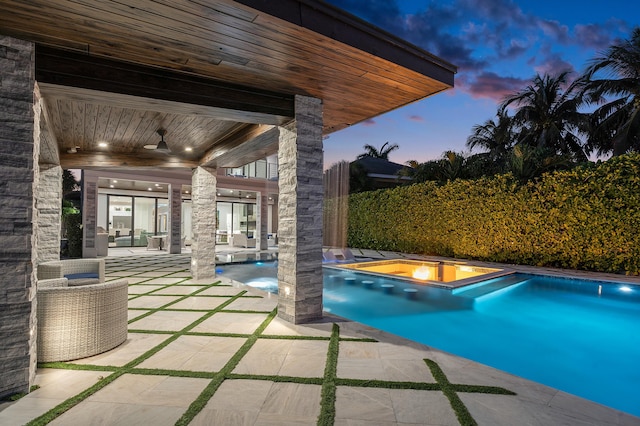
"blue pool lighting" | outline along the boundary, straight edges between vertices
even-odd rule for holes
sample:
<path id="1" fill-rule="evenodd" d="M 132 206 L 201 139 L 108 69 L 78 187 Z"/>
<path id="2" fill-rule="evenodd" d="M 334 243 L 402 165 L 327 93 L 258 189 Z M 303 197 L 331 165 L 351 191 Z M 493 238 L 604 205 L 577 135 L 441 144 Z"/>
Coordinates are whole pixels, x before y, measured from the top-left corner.
<path id="1" fill-rule="evenodd" d="M 325 311 L 507 372 L 639 416 L 640 406 L 637 391 L 640 386 L 640 339 L 634 337 L 640 329 L 640 293 L 633 284 L 550 277 L 546 276 L 518 274 L 492 279 L 453 291 L 447 289 L 349 271 L 324 268 L 323 306 Z M 254 265 L 228 265 L 224 275 L 238 281 L 250 284 L 254 280 L 256 286 L 273 293 L 278 291 L 277 268 L 259 268 Z"/>

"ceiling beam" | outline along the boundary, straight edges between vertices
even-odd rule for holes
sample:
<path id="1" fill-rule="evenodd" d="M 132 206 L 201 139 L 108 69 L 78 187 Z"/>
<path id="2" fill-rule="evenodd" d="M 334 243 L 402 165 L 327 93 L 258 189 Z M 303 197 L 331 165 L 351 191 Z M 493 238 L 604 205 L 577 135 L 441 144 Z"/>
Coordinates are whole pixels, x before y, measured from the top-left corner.
<path id="1" fill-rule="evenodd" d="M 212 166 L 217 167 L 240 167 L 251 162 L 262 159 L 277 152 L 278 148 L 280 131 L 278 127 L 274 127 L 231 149 L 220 155 L 212 161 Z"/>
<path id="2" fill-rule="evenodd" d="M 205 116 L 221 120 L 235 121 L 279 125 L 286 121 L 290 121 L 290 117 L 281 117 L 265 114 L 234 111 L 208 106 L 184 103 L 153 98 L 148 98 L 116 93 L 67 86 L 63 86 L 47 83 L 39 82 L 40 92 L 48 99 L 62 99 L 83 103 L 105 105 L 118 108 L 145 111 L 153 111 L 168 114 L 175 114 Z"/>
<path id="3" fill-rule="evenodd" d="M 238 129 L 215 143 L 214 147 L 202 156 L 200 160 L 200 165 L 207 167 L 224 167 L 218 164 L 218 159 L 239 146 L 248 142 L 260 136 L 273 129 L 275 126 L 265 125 L 247 125 Z M 227 166 L 230 167 L 238 167 L 249 163 L 256 160 L 241 158 L 237 160 L 240 162 L 239 166 Z"/>
<path id="4" fill-rule="evenodd" d="M 37 45 L 36 50 L 36 80 L 39 82 L 121 94 L 210 107 L 218 109 L 220 118 L 225 118 L 225 111 L 229 111 L 227 119 L 237 120 L 240 116 L 246 118 L 246 122 L 251 122 L 253 116 L 263 117 L 260 122 L 278 123 L 294 116 L 294 96 L 238 85 L 177 72 L 128 63 Z"/>
<path id="5" fill-rule="evenodd" d="M 65 169 L 96 169 L 108 167 L 116 167 L 124 169 L 128 168 L 179 169 L 192 169 L 198 166 L 198 162 L 194 160 L 184 159 L 179 158 L 163 153 L 149 153 L 121 154 L 102 152 L 78 152 L 73 154 L 63 153 L 60 154 L 60 165 Z"/>

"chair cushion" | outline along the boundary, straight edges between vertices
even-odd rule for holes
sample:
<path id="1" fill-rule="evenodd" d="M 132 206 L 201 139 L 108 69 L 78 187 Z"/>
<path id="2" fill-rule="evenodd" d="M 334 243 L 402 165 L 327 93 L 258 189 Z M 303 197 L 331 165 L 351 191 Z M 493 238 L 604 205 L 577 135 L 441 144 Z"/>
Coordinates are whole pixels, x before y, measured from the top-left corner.
<path id="1" fill-rule="evenodd" d="M 68 286 L 78 286 L 96 284 L 100 283 L 99 276 L 97 273 L 89 272 L 81 273 L 68 274 L 64 277 L 68 279 Z"/>
<path id="2" fill-rule="evenodd" d="M 99 274 L 98 273 L 90 272 L 85 272 L 83 273 L 77 273 L 64 275 L 64 277 L 68 279 L 69 280 L 78 279 L 93 278 L 97 279 L 99 278 Z"/>

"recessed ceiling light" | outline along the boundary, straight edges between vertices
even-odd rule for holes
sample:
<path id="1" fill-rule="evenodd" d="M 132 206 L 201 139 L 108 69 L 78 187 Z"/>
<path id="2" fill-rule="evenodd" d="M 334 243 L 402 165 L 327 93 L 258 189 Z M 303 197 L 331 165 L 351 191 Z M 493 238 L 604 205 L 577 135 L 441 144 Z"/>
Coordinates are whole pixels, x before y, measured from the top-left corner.
<path id="1" fill-rule="evenodd" d="M 112 184 L 111 183 L 110 188 L 114 188 L 114 185 Z"/>
<path id="2" fill-rule="evenodd" d="M 247 195 L 246 198 L 250 198 L 250 195 Z"/>
<path id="3" fill-rule="evenodd" d="M 185 151 L 190 152 L 192 151 L 192 148 L 190 147 L 185 147 Z"/>
<path id="4" fill-rule="evenodd" d="M 103 148 L 108 146 L 109 145 L 105 142 L 101 142 L 97 145 L 100 147 L 104 147 Z"/>
<path id="5" fill-rule="evenodd" d="M 149 186 L 148 191 L 152 191 L 152 188 L 150 187 Z"/>
<path id="6" fill-rule="evenodd" d="M 157 187 L 161 186 L 157 183 L 154 185 Z"/>
<path id="7" fill-rule="evenodd" d="M 117 183 L 119 181 L 115 180 L 112 180 L 113 183 Z"/>

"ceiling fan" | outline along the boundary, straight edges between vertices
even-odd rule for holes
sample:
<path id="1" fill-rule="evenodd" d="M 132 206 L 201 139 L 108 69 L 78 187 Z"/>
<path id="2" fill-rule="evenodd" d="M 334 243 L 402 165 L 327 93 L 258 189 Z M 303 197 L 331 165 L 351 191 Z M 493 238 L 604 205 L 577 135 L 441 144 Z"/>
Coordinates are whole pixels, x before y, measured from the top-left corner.
<path id="1" fill-rule="evenodd" d="M 157 130 L 157 133 L 161 136 L 161 140 L 159 141 L 157 145 L 152 144 L 144 145 L 144 148 L 150 150 L 154 150 L 168 152 L 170 151 L 165 141 L 164 140 L 164 135 L 166 134 L 166 130 L 161 128 Z"/>

